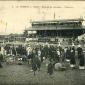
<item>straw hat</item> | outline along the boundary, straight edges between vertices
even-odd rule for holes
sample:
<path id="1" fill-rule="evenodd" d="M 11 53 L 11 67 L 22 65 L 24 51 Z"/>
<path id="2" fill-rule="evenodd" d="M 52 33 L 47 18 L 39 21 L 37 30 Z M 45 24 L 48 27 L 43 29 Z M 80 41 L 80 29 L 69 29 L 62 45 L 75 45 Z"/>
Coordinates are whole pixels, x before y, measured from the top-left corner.
<path id="1" fill-rule="evenodd" d="M 72 44 L 73 48 L 75 46 L 73 42 Z"/>
<path id="2" fill-rule="evenodd" d="M 78 47 L 81 47 L 81 45 L 78 45 Z"/>

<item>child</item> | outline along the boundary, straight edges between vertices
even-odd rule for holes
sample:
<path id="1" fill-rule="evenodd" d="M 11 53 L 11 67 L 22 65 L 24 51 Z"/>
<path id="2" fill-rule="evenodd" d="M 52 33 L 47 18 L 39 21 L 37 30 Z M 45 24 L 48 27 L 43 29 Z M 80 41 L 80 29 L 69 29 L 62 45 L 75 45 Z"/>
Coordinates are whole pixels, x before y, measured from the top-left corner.
<path id="1" fill-rule="evenodd" d="M 51 74 L 52 76 L 54 67 L 51 61 L 48 65 L 47 70 L 47 72 L 50 76 Z"/>

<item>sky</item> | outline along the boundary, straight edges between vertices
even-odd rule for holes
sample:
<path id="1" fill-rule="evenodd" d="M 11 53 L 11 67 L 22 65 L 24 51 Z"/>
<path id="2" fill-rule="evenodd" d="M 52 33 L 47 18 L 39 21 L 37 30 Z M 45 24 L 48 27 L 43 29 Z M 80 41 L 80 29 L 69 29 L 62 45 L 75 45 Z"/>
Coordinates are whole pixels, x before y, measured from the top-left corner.
<path id="1" fill-rule="evenodd" d="M 55 15 L 55 20 L 60 19 L 76 19 L 81 17 L 85 19 L 85 1 L 0 1 L 0 34 L 6 34 L 15 33 L 19 33 L 17 34 L 24 33 L 22 32 L 26 29 L 24 28 L 28 28 L 28 30 L 31 25 L 31 23 L 29 22 L 34 21 L 50 20 L 53 20 L 54 18 L 54 13 Z M 83 22 L 83 25 L 85 25 L 85 22 Z"/>

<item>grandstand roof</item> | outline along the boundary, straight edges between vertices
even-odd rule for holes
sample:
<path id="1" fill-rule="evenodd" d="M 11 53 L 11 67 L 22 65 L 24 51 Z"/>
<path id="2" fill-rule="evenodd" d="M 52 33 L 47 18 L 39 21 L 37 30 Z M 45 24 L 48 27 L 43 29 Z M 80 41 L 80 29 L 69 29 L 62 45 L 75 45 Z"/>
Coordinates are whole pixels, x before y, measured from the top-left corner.
<path id="1" fill-rule="evenodd" d="M 32 25 L 33 26 L 29 27 L 30 28 L 26 30 L 61 30 L 74 29 L 82 29 L 85 27 L 82 27 L 82 23 L 83 19 L 65 19 L 63 20 L 57 20 L 43 21 L 34 21 L 33 20 Z"/>
<path id="2" fill-rule="evenodd" d="M 55 20 L 43 21 L 32 21 L 32 24 L 43 24 L 48 23 L 46 24 L 51 23 L 68 23 L 75 22 L 73 23 L 82 22 L 84 20 L 80 18 L 78 19 L 65 19 L 59 20 Z"/>

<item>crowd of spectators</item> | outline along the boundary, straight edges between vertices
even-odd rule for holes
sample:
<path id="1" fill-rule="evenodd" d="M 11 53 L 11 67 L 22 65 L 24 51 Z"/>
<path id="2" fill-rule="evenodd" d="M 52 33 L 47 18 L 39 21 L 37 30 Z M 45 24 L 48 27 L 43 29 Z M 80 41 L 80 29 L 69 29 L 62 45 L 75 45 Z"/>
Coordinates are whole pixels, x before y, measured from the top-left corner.
<path id="1" fill-rule="evenodd" d="M 2 68 L 1 62 L 4 61 L 3 55 L 4 56 L 5 56 L 9 54 L 12 56 L 16 56 L 14 57 L 18 56 L 16 55 L 23 56 L 22 59 L 22 61 L 28 62 L 29 65 L 31 62 L 32 69 L 34 73 L 34 76 L 36 71 L 36 70 L 40 71 L 41 66 L 45 60 L 48 60 L 47 67 L 47 71 L 50 75 L 52 74 L 54 69 L 65 69 L 67 68 L 65 63 L 67 62 L 69 63 L 69 67 L 72 68 L 76 68 L 78 64 L 78 68 L 80 69 L 84 69 L 84 53 L 82 48 L 81 45 L 78 45 L 77 48 L 74 44 L 74 42 L 71 46 L 67 46 L 65 47 L 61 45 L 63 44 L 60 44 L 60 43 L 56 45 L 55 44 L 43 43 L 45 44 L 40 44 L 34 45 L 32 48 L 31 45 L 27 46 L 20 45 L 16 46 L 12 45 L 8 45 L 4 46 L 5 55 L 4 53 L 4 55 L 0 53 L 0 65 Z M 78 61 L 79 63 L 76 62 Z"/>

